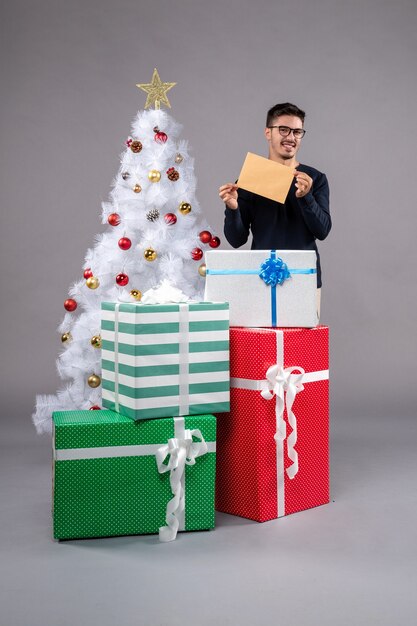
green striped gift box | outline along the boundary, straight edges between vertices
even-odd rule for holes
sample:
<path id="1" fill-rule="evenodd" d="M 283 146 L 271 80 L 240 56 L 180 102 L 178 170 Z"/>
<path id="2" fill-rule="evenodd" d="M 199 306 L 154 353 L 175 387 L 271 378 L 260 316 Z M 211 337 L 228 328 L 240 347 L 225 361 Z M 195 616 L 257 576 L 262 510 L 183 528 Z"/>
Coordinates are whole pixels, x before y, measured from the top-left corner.
<path id="1" fill-rule="evenodd" d="M 154 305 L 103 302 L 101 327 L 102 345 L 102 406 L 135 420 L 142 419 L 227 412 L 229 408 L 230 379 L 229 374 L 229 303 L 213 303 L 207 302 Z"/>
<path id="2" fill-rule="evenodd" d="M 207 451 L 196 459 L 194 465 L 186 465 L 181 479 L 185 508 L 178 516 L 180 530 L 200 530 L 213 528 L 215 524 L 214 495 L 216 456 L 216 419 L 213 415 L 192 416 L 164 419 L 135 421 L 108 410 L 94 411 L 57 411 L 53 415 L 54 430 L 53 443 L 53 530 L 55 539 L 68 539 L 157 533 L 167 522 L 167 505 L 172 498 L 169 472 L 159 473 L 157 465 L 156 454 L 171 438 L 184 436 L 186 430 L 198 429 L 207 445 Z"/>

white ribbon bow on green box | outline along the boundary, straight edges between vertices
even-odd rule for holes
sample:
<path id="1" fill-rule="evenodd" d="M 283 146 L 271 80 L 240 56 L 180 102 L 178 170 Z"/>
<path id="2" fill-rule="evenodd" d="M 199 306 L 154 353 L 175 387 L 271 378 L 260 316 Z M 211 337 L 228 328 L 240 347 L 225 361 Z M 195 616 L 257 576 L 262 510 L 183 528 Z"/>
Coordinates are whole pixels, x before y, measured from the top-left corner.
<path id="1" fill-rule="evenodd" d="M 183 520 L 183 514 L 185 507 L 185 495 L 183 479 L 186 465 L 195 465 L 197 457 L 204 455 L 208 450 L 208 446 L 203 437 L 199 429 L 190 430 L 186 429 L 182 438 L 176 437 L 169 439 L 167 444 L 159 448 L 156 453 L 156 459 L 159 473 L 170 472 L 170 484 L 172 493 L 174 497 L 168 502 L 166 512 L 166 526 L 159 528 L 159 539 L 163 542 L 168 542 L 175 539 L 178 531 Z M 183 419 L 181 424 L 180 418 L 174 418 L 176 430 L 183 429 Z M 200 441 L 193 441 L 193 437 L 198 438 Z M 164 463 L 167 457 L 169 457 L 168 464 Z"/>

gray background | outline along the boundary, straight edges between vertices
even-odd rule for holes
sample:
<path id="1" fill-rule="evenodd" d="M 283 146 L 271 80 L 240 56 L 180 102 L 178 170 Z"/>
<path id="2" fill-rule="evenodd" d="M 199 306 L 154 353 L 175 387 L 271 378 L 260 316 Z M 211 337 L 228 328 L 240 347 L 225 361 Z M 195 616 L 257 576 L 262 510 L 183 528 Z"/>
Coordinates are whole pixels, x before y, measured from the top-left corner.
<path id="1" fill-rule="evenodd" d="M 282 617 L 287 624 L 410 624 L 416 601 L 410 594 L 415 548 L 411 535 L 416 522 L 415 473 L 415 282 L 416 252 L 413 244 L 416 225 L 414 147 L 417 128 L 415 76 L 417 17 L 416 0 L 315 0 L 202 1 L 16 0 L 1 10 L 1 257 L 1 486 L 2 540 L 7 558 L 4 578 L 6 625 L 108 624 L 168 623 L 169 608 L 175 609 L 171 623 L 207 622 L 251 624 Z M 235 179 L 247 150 L 267 154 L 263 131 L 266 110 L 276 102 L 291 100 L 307 111 L 307 130 L 299 160 L 327 172 L 331 187 L 332 233 L 320 246 L 323 268 L 322 321 L 331 326 L 332 370 L 332 505 L 262 526 L 222 515 L 215 533 L 183 534 L 173 547 L 160 546 L 150 537 L 54 544 L 49 537 L 49 439 L 36 437 L 29 421 L 36 393 L 54 393 L 59 384 L 54 362 L 61 345 L 57 329 L 69 285 L 80 276 L 85 252 L 102 228 L 99 203 L 107 198 L 130 123 L 146 97 L 134 84 L 149 81 L 156 66 L 163 80 L 179 83 L 169 94 L 174 118 L 184 125 L 182 136 L 190 141 L 196 161 L 197 194 L 212 228 L 222 237 L 223 209 L 216 192 L 220 184 Z M 187 604 L 178 609 L 177 593 Z"/>

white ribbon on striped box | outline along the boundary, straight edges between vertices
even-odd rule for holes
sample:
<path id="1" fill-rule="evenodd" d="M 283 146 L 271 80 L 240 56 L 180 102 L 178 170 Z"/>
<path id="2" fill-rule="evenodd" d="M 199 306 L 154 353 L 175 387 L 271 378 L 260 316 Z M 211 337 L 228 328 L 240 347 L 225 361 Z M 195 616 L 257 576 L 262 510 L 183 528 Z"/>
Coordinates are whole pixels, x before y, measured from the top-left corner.
<path id="1" fill-rule="evenodd" d="M 269 329 L 276 334 L 276 347 L 277 363 L 268 368 L 264 380 L 254 380 L 231 377 L 231 388 L 238 388 L 260 392 L 261 396 L 267 400 L 271 400 L 275 395 L 276 432 L 274 436 L 276 443 L 277 477 L 277 491 L 278 517 L 285 516 L 285 480 L 284 457 L 284 441 L 287 440 L 287 453 L 292 462 L 286 471 L 289 478 L 293 479 L 298 472 L 299 467 L 298 454 L 295 448 L 297 440 L 297 420 L 292 407 L 298 393 L 304 390 L 304 384 L 329 379 L 329 369 L 312 372 L 306 372 L 301 366 L 283 367 L 284 359 L 284 330 Z M 284 408 L 287 409 L 288 422 L 292 430 L 287 438 L 287 425 L 284 419 Z"/>
<path id="2" fill-rule="evenodd" d="M 179 365 L 179 411 L 180 415 L 186 415 L 189 410 L 189 369 L 188 346 L 189 320 L 189 309 L 188 304 L 178 303 L 179 309 L 179 329 L 178 333 L 179 351 L 178 357 Z M 120 303 L 116 303 L 115 310 L 114 361 L 115 359 L 115 411 L 119 413 L 119 352 L 118 348 L 119 344 L 119 331 Z"/>

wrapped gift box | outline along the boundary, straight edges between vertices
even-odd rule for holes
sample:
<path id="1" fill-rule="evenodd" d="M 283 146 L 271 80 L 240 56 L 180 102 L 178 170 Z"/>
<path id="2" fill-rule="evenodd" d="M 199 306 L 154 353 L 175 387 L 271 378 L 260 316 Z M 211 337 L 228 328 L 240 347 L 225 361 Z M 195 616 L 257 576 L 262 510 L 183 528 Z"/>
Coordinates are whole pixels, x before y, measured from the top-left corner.
<path id="1" fill-rule="evenodd" d="M 205 300 L 215 300 L 228 301 L 230 305 L 230 325 L 248 327 L 314 327 L 318 324 L 317 303 L 317 276 L 315 251 L 279 250 L 249 250 L 229 251 L 218 250 L 205 253 L 206 270 Z"/>
<path id="2" fill-rule="evenodd" d="M 53 446 L 54 468 L 53 511 L 54 538 L 65 539 L 155 533 L 162 527 L 161 538 L 167 541 L 175 538 L 176 530 L 198 530 L 214 528 L 214 500 L 216 419 L 211 415 L 179 417 L 135 422 L 109 410 L 55 412 L 53 416 L 54 427 Z"/>
<path id="3" fill-rule="evenodd" d="M 217 451 L 216 505 L 217 510 L 262 522 L 329 502 L 329 466 L 328 327 L 319 326 L 313 329 L 287 329 L 283 330 L 231 328 L 231 411 L 218 420 Z"/>
<path id="4" fill-rule="evenodd" d="M 102 302 L 102 406 L 134 419 L 142 419 L 166 417 L 174 415 L 198 415 L 229 410 L 229 311 L 227 303 L 210 303 L 206 302 L 153 305 Z"/>

